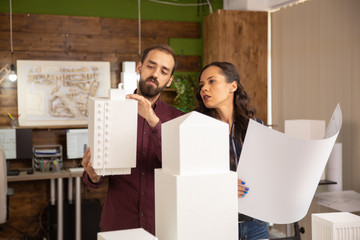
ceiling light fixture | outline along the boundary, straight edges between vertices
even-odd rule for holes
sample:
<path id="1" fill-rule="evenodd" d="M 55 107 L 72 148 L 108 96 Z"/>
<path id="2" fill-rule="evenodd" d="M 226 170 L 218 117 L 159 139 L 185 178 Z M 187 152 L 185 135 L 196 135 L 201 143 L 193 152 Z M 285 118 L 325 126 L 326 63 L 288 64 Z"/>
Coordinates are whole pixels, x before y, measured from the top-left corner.
<path id="1" fill-rule="evenodd" d="M 10 6 L 10 39 L 11 51 L 11 55 L 12 61 L 13 63 L 13 46 L 12 29 L 12 0 L 9 0 Z M 10 81 L 16 81 L 17 79 L 17 75 L 16 73 L 14 64 L 12 63 L 10 69 L 11 71 L 8 77 Z"/>
<path id="2" fill-rule="evenodd" d="M 11 70 L 8 76 L 9 80 L 12 81 L 16 81 L 17 79 L 17 75 L 15 71 L 15 67 L 14 64 L 11 64 L 11 69 L 9 70 Z"/>

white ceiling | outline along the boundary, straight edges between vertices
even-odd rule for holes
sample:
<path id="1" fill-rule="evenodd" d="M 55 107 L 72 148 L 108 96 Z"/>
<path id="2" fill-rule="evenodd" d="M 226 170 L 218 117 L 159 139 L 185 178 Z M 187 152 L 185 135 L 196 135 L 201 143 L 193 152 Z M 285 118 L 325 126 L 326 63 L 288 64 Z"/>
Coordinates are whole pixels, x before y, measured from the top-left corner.
<path id="1" fill-rule="evenodd" d="M 225 10 L 238 10 L 259 11 L 274 11 L 279 9 L 293 4 L 303 2 L 307 0 L 223 0 L 223 6 Z"/>

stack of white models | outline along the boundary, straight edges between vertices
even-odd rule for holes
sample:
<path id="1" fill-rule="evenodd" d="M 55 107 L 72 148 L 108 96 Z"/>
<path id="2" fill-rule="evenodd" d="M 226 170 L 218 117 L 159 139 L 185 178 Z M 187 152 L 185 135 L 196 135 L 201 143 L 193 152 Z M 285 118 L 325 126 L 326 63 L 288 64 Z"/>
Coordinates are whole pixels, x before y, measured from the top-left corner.
<path id="1" fill-rule="evenodd" d="M 215 240 L 222 239 L 233 240 L 238 239 L 237 174 L 229 170 L 229 125 L 215 119 L 196 112 L 192 112 L 162 124 L 162 169 L 155 169 L 155 197 L 156 237 L 160 240 L 181 240 L 198 239 Z"/>

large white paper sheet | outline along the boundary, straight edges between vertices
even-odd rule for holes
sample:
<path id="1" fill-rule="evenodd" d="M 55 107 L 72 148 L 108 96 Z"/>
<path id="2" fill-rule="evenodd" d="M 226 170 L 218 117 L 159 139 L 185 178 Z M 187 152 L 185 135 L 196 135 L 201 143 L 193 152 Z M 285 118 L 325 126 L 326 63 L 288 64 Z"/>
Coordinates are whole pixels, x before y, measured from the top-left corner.
<path id="1" fill-rule="evenodd" d="M 338 103 L 332 116 L 324 139 L 318 140 L 307 140 L 291 137 L 250 120 L 237 171 L 239 178 L 246 182 L 246 186 L 250 188 L 246 197 L 238 199 L 239 212 L 264 221 L 280 224 L 292 223 L 298 221 L 304 217 L 308 210 L 322 174 L 341 127 L 342 123 L 342 113 Z"/>

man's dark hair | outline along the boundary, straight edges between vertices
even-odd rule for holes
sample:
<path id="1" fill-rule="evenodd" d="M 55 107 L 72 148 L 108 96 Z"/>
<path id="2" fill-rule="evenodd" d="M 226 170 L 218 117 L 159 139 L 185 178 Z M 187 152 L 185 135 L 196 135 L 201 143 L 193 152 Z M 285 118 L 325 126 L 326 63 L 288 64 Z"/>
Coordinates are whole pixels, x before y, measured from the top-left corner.
<path id="1" fill-rule="evenodd" d="M 143 64 L 148 55 L 149 52 L 153 50 L 157 50 L 165 52 L 169 54 L 173 57 L 174 61 L 174 66 L 172 70 L 171 75 L 172 76 L 177 66 L 177 60 L 172 48 L 169 46 L 164 44 L 160 44 L 158 45 L 154 45 L 144 50 L 142 55 L 141 62 Z"/>

